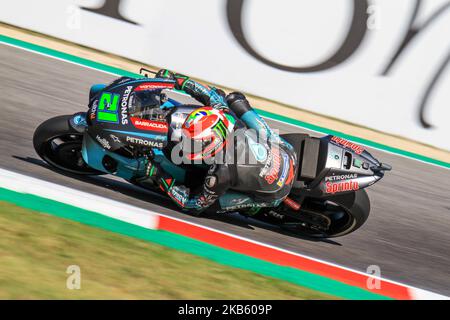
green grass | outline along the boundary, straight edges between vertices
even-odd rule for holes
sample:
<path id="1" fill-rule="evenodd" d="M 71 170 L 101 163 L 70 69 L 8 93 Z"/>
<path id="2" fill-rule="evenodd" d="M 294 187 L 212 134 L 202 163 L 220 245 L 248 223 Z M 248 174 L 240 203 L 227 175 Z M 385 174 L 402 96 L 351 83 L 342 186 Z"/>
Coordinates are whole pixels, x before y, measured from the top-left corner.
<path id="1" fill-rule="evenodd" d="M 287 282 L 243 270 L 222 265 L 209 260 L 162 246 L 88 226 L 79 223 L 23 208 L 4 202 L 0 202 L 0 299 L 241 299 L 333 299 L 334 297 Z M 66 270 L 69 265 L 78 265 L 81 269 L 81 290 L 70 290 L 66 288 L 67 275 Z"/>

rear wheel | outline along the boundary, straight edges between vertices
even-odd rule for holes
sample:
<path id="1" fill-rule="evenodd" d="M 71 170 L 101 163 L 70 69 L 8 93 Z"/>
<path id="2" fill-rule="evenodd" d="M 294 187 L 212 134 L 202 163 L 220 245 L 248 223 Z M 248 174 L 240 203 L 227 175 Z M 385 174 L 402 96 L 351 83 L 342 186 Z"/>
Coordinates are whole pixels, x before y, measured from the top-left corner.
<path id="1" fill-rule="evenodd" d="M 306 199 L 302 206 L 300 211 L 293 213 L 291 212 L 283 217 L 280 226 L 292 232 L 318 238 L 327 238 L 343 236 L 356 230 L 362 226 L 368 218 L 370 210 L 370 202 L 365 190 L 359 190 L 352 193 L 331 197 L 324 199 Z"/>
<path id="2" fill-rule="evenodd" d="M 82 157 L 81 153 L 83 134 L 73 129 L 69 123 L 69 119 L 73 116 L 67 115 L 50 118 L 43 123 L 34 131 L 33 142 L 34 148 L 38 155 L 45 161 L 54 167 L 72 173 L 86 175 L 99 175 L 104 173 L 91 168 L 86 164 Z"/>

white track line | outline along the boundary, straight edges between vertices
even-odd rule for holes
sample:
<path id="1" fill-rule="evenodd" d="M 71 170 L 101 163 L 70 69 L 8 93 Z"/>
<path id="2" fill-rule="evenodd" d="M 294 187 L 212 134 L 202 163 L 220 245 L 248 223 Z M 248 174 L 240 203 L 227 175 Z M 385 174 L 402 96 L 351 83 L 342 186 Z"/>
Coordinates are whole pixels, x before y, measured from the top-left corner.
<path id="1" fill-rule="evenodd" d="M 45 198 L 94 212 L 122 221 L 150 229 L 157 229 L 158 223 L 158 215 L 154 212 L 102 197 L 87 193 L 81 191 L 45 181 L 2 169 L 0 169 L 0 187 L 10 190 L 26 194 L 30 194 Z"/>

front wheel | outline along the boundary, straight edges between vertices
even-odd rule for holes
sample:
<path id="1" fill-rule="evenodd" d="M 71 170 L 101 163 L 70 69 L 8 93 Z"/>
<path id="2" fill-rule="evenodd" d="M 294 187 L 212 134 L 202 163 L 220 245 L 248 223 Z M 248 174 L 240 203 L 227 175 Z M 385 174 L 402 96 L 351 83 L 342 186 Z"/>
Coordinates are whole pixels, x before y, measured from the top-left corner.
<path id="1" fill-rule="evenodd" d="M 299 212 L 289 214 L 284 217 L 284 221 L 280 221 L 280 226 L 292 232 L 317 238 L 329 238 L 343 236 L 355 231 L 363 225 L 368 218 L 370 211 L 370 201 L 365 190 L 359 190 L 354 192 L 342 195 L 334 196 L 324 199 L 306 199 Z"/>
<path id="2" fill-rule="evenodd" d="M 33 140 L 34 149 L 41 158 L 53 167 L 72 173 L 84 175 L 99 175 L 104 173 L 91 168 L 84 161 L 81 154 L 83 134 L 77 131 L 70 126 L 69 121 L 72 115 L 64 115 L 55 117 L 47 120 L 37 127 L 34 133 Z"/>

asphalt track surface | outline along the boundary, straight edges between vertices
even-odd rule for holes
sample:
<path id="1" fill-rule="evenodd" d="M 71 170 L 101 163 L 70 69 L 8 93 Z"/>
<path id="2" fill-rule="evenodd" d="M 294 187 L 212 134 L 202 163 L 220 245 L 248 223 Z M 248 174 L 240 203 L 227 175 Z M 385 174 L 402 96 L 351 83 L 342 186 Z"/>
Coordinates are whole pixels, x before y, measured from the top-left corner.
<path id="1" fill-rule="evenodd" d="M 382 161 L 390 164 L 395 168 L 378 183 L 368 189 L 372 207 L 371 215 L 365 225 L 353 234 L 331 240 L 319 241 L 292 236 L 251 220 L 234 215 L 224 215 L 213 218 L 202 218 L 192 217 L 176 211 L 170 201 L 147 191 L 142 190 L 112 176 L 92 177 L 79 177 L 62 174 L 49 168 L 36 154 L 32 145 L 32 136 L 35 128 L 43 121 L 53 116 L 73 113 L 86 110 L 88 90 L 92 83 L 107 83 L 116 77 L 105 73 L 4 45 L 0 46 L 0 167 L 6 169 L 116 200 L 259 241 L 272 245 L 365 272 L 370 265 L 380 266 L 382 277 L 450 296 L 450 170 L 369 148 L 369 152 Z M 306 132 L 298 127 L 269 121 L 269 125 L 283 132 Z"/>

